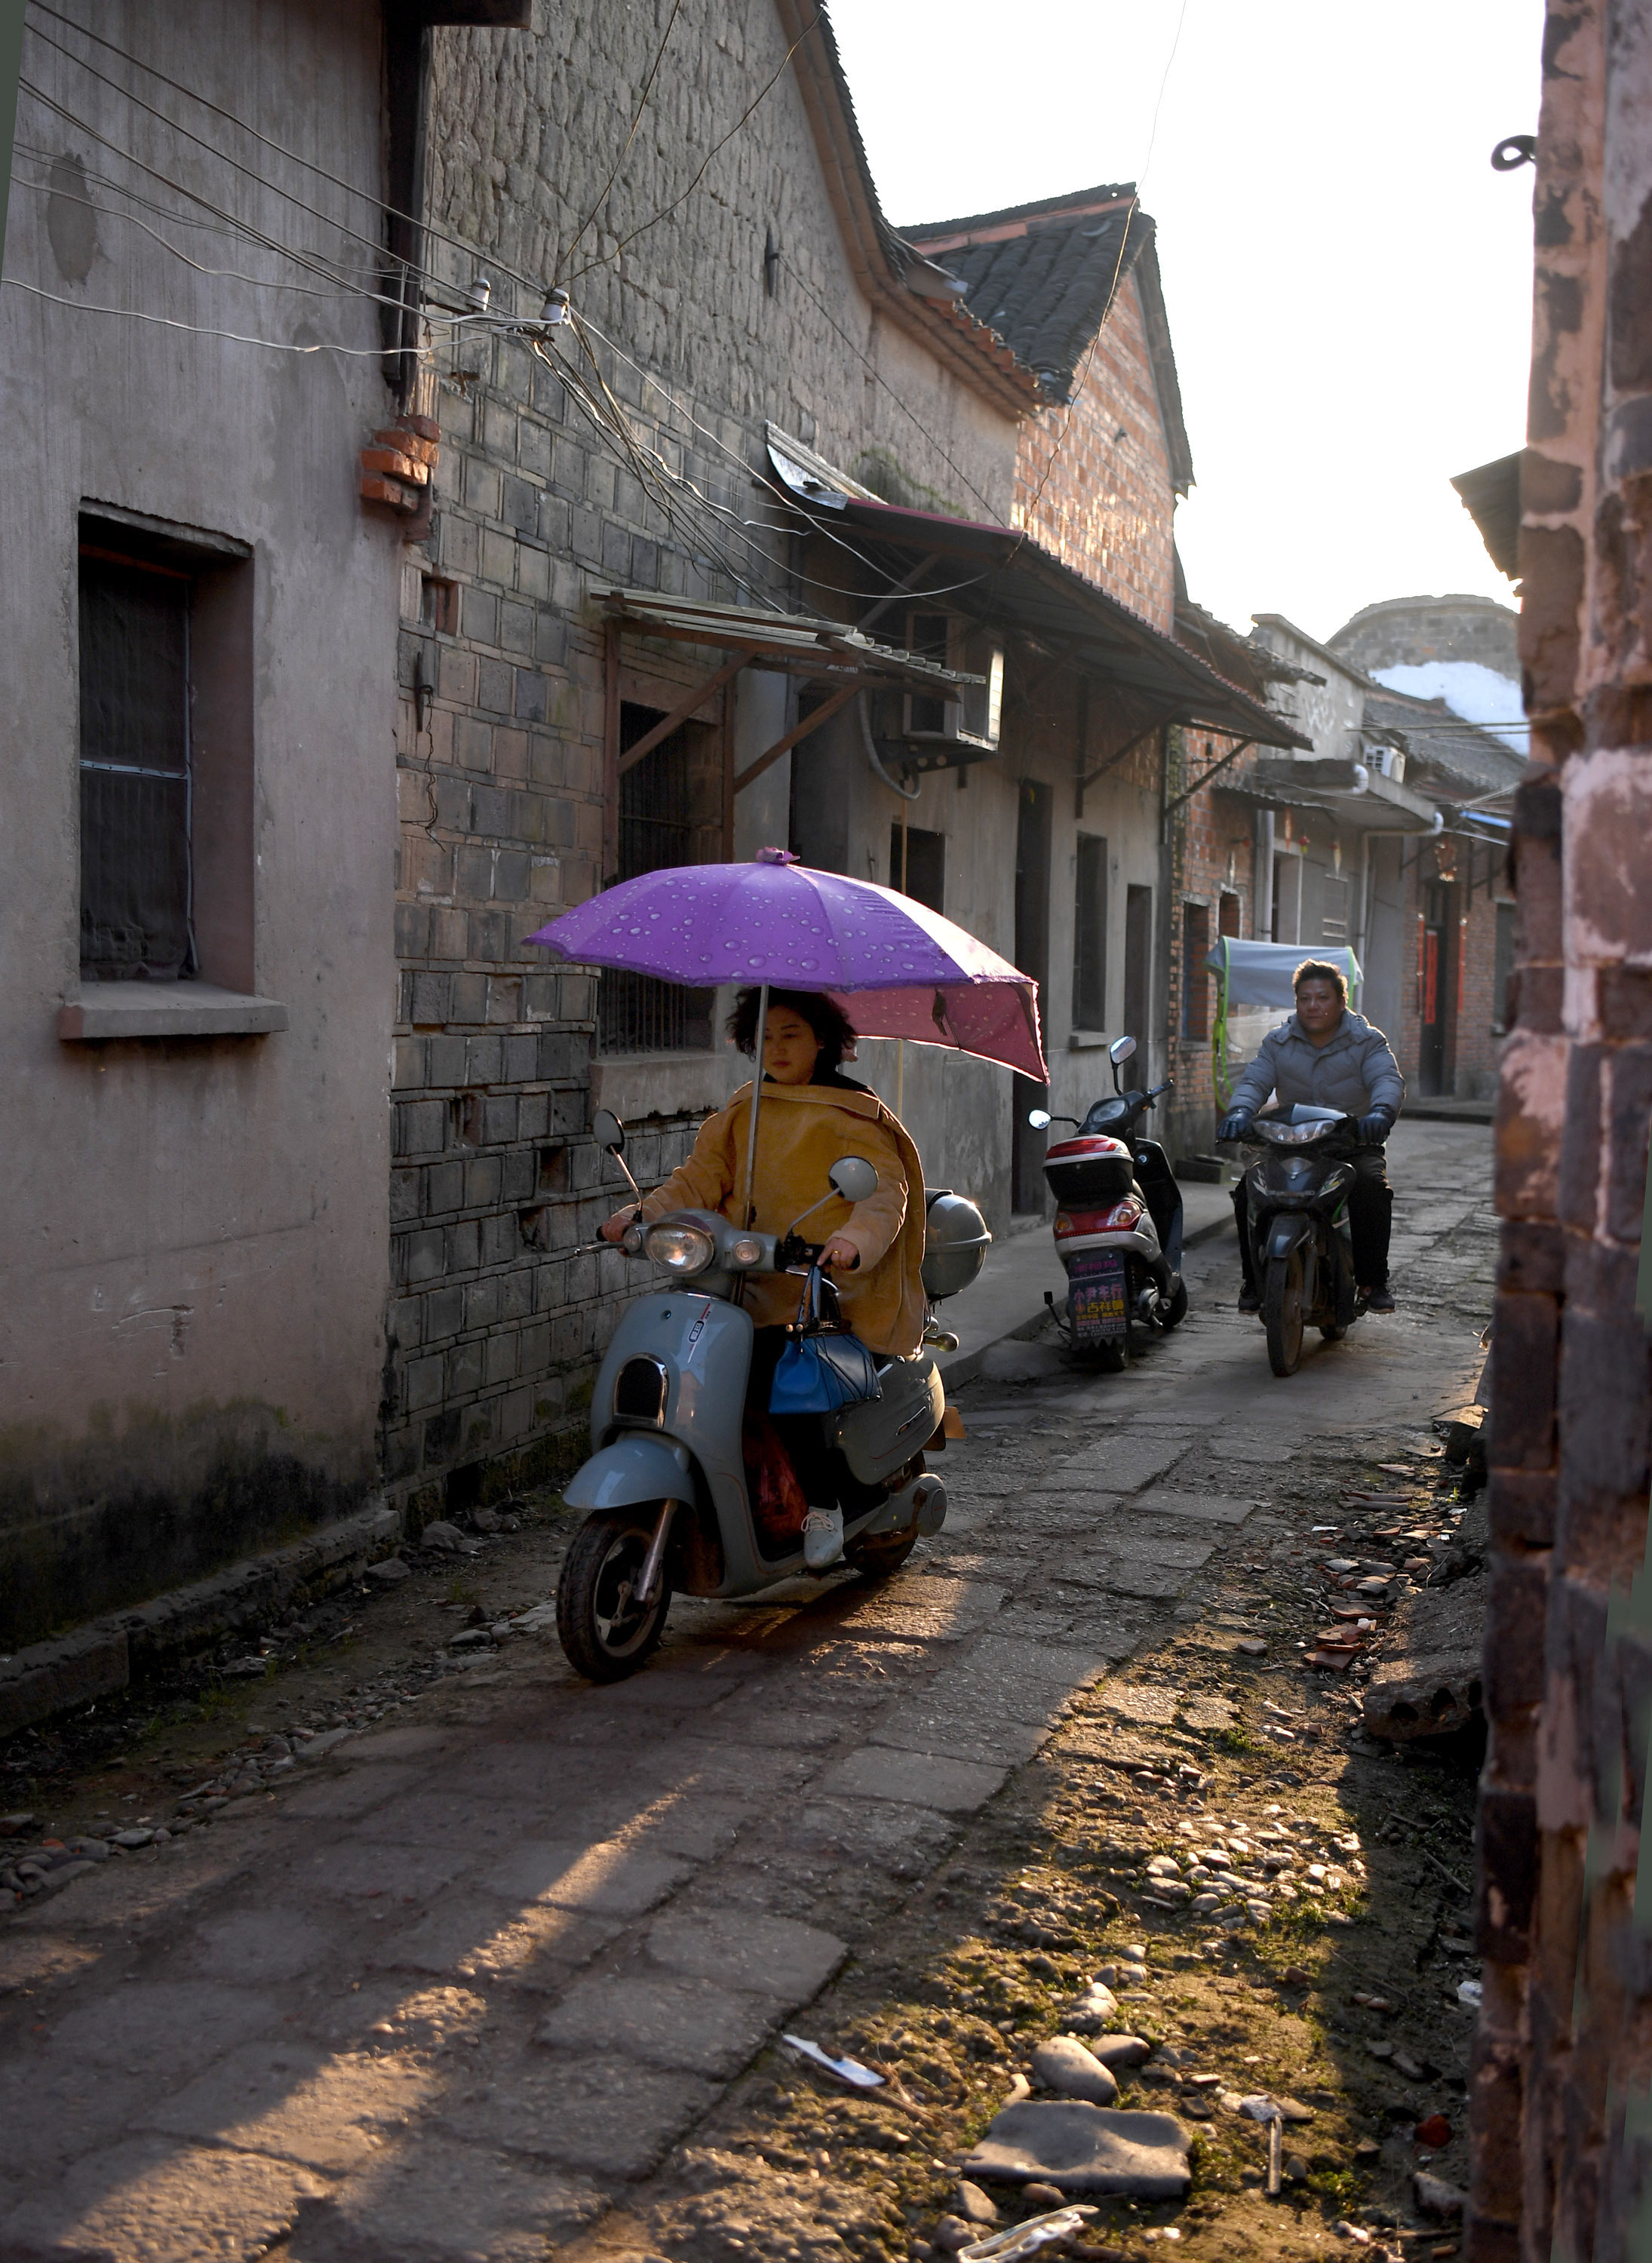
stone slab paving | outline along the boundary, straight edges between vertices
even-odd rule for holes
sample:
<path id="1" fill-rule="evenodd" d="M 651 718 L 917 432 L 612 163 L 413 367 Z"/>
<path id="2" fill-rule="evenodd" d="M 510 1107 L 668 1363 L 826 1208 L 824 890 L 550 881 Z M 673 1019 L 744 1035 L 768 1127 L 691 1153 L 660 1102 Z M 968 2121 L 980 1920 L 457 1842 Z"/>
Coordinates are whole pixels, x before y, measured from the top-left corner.
<path id="1" fill-rule="evenodd" d="M 595 2222 L 711 2111 L 726 2084 L 803 2009 L 1058 1724 L 1073 1695 L 1188 1613 L 1204 1569 L 1243 1539 L 1300 1423 L 1377 1424 L 1433 1411 L 1442 1370 L 1438 1320 L 1369 1322 L 1282 1385 L 1269 1377 L 1259 1330 L 1231 1312 L 1231 1252 L 1208 1252 L 1211 1281 L 1183 1329 L 1127 1376 L 1078 1381 L 1029 1413 L 985 1382 L 976 1435 L 945 1464 L 956 1507 L 946 1530 L 885 1587 L 798 1582 L 748 1605 L 679 1604 L 661 1657 L 631 1683 L 593 1691 L 570 1674 L 549 1636 L 517 1644 L 418 1700 L 400 1724 L 342 1740 L 289 1790 L 239 1802 L 187 1838 L 94 1869 L 0 1932 L 0 2255 L 6 2263 L 220 2263 L 274 2252 L 314 2263 L 527 2263 Z M 1399 1171 L 1402 1244 L 1414 1265 L 1485 1198 L 1476 1135 L 1452 1125 L 1408 1134 L 1431 1175 L 1413 1204 Z M 1159 1693 L 1135 1690 L 1118 1717 L 1148 1721 Z"/>

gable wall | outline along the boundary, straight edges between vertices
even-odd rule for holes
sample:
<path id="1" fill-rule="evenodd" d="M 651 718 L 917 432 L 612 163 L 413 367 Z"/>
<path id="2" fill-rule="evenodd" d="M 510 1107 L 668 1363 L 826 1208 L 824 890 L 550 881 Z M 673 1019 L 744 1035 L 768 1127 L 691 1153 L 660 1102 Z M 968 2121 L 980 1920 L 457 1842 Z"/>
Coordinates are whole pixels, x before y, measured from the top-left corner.
<path id="1" fill-rule="evenodd" d="M 1051 408 L 1024 423 L 1017 462 L 1014 524 L 1026 526 L 1041 543 L 1168 634 L 1172 629 L 1174 608 L 1174 497 L 1167 449 L 1134 275 L 1119 291 L 1070 408 Z"/>

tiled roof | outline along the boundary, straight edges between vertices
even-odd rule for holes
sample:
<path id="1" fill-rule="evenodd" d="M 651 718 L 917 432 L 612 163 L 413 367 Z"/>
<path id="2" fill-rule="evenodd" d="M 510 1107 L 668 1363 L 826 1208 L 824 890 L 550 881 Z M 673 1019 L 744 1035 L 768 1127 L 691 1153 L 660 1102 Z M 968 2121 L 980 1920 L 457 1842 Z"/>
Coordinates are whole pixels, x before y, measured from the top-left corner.
<path id="1" fill-rule="evenodd" d="M 1429 783 L 1469 786 L 1478 793 L 1514 787 L 1525 771 L 1525 760 L 1489 731 L 1454 715 L 1443 701 L 1415 698 L 1373 685 L 1366 694 L 1363 721 L 1365 729 L 1394 734 L 1402 741 L 1409 762 L 1429 774 Z"/>
<path id="2" fill-rule="evenodd" d="M 1108 184 L 1004 211 L 902 229 L 903 236 L 963 283 L 969 312 L 1007 341 L 1019 360 L 1037 372 L 1050 398 L 1067 401 L 1090 348 L 1127 277 L 1135 272 L 1175 485 L 1179 493 L 1192 482 L 1192 465 L 1154 244 L 1155 223 L 1137 202 L 1133 184 Z"/>

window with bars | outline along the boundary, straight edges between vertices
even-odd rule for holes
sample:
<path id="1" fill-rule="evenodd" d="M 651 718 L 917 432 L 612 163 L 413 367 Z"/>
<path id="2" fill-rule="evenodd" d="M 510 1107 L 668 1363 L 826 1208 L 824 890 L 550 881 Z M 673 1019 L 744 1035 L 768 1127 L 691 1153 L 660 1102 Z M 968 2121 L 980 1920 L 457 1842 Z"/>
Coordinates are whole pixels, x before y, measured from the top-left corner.
<path id="1" fill-rule="evenodd" d="M 83 980 L 174 979 L 197 972 L 193 930 L 192 768 L 190 734 L 190 576 L 182 571 L 83 547 L 80 562 L 80 959 Z"/>
<path id="2" fill-rule="evenodd" d="M 692 721 L 679 727 L 620 777 L 617 878 L 622 881 L 670 866 L 712 861 L 723 856 L 721 734 Z M 600 977 L 596 1044 L 598 1054 L 626 1054 L 708 1049 L 712 1045 L 715 990 L 685 987 L 644 975 L 609 969 Z M 622 756 L 661 719 L 657 710 L 628 702 L 621 705 L 620 743 Z"/>
<path id="3" fill-rule="evenodd" d="M 1210 907 L 1185 902 L 1183 907 L 1182 998 L 1181 1034 L 1185 1040 L 1206 1041 L 1211 1034 L 1211 1000 L 1213 978 L 1204 964 L 1212 947 Z"/>
<path id="4" fill-rule="evenodd" d="M 1080 834 L 1077 837 L 1072 1022 L 1076 1029 L 1099 1031 L 1106 1028 L 1107 842 L 1105 837 Z"/>

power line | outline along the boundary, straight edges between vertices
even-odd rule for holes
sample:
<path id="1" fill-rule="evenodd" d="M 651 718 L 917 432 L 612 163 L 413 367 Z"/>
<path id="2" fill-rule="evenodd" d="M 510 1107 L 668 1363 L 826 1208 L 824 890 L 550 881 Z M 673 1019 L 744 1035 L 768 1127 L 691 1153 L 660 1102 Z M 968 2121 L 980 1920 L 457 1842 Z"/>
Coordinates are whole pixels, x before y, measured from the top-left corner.
<path id="1" fill-rule="evenodd" d="M 103 206 L 45 180 L 18 179 L 16 187 L 76 205 L 103 217 L 137 228 L 163 249 L 199 274 L 210 278 L 236 280 L 261 288 L 293 292 L 312 297 L 339 299 L 376 298 L 384 305 L 399 306 L 401 302 L 353 284 L 329 291 L 302 284 L 245 274 L 238 271 L 208 266 L 193 258 L 134 213 Z M 181 220 L 178 224 L 198 224 Z"/>
<path id="2" fill-rule="evenodd" d="M 618 241 L 613 253 L 585 264 L 569 280 L 576 281 L 595 267 L 617 260 L 638 237 L 673 213 L 692 193 L 722 148 L 743 128 L 785 72 L 794 55 L 820 21 L 822 12 L 819 9 L 786 51 L 779 66 L 731 127 L 712 148 L 702 163 L 677 198 Z"/>
<path id="3" fill-rule="evenodd" d="M 301 355 L 336 353 L 352 358 L 382 360 L 384 350 L 381 344 L 367 348 L 353 348 L 328 342 L 301 344 L 248 336 L 135 309 L 94 305 L 49 292 L 12 275 L 0 278 L 4 287 L 19 289 L 39 299 L 80 312 L 120 317 L 199 336 Z"/>
<path id="4" fill-rule="evenodd" d="M 795 499 L 786 489 L 752 467 L 738 452 L 729 447 L 713 429 L 703 424 L 657 376 L 643 368 L 586 317 L 580 316 L 580 326 L 661 394 L 691 427 L 736 466 L 758 489 L 772 495 L 786 509 L 795 508 Z M 886 586 L 880 590 L 845 590 L 837 583 L 827 582 L 793 569 L 783 569 L 801 582 L 858 599 L 871 599 L 901 591 L 902 584 L 861 550 L 817 521 L 814 529 Z M 979 574 L 957 582 L 910 592 L 915 598 L 946 596 L 977 586 L 986 576 Z"/>
<path id="5" fill-rule="evenodd" d="M 817 297 L 789 259 L 782 253 L 780 263 L 867 372 L 896 404 L 989 514 L 993 506 L 900 395 L 888 385 L 888 380 L 837 322 L 825 304 Z"/>
<path id="6" fill-rule="evenodd" d="M 554 262 L 555 279 L 560 279 L 565 257 L 571 258 L 584 234 L 603 208 L 634 142 L 652 94 L 670 38 L 680 11 L 682 0 L 672 0 L 669 16 L 643 86 L 626 139 L 592 206 L 569 242 L 566 255 L 559 249 Z"/>
<path id="7" fill-rule="evenodd" d="M 1115 270 L 1095 336 L 1091 339 L 1063 425 L 1058 434 L 1031 502 L 1026 507 L 1026 517 L 1037 509 L 1072 426 L 1071 408 L 1084 390 L 1103 331 L 1114 305 L 1132 221 L 1141 207 L 1141 191 L 1150 170 L 1164 98 L 1186 18 L 1188 0 L 1182 0 L 1176 31 L 1163 72 L 1151 123 L 1148 143 L 1141 170 L 1133 188 L 1122 229 Z M 1023 539 L 1031 532 L 1024 519 Z"/>

